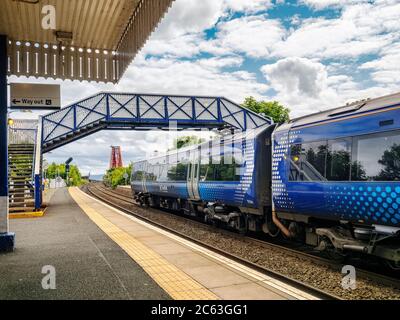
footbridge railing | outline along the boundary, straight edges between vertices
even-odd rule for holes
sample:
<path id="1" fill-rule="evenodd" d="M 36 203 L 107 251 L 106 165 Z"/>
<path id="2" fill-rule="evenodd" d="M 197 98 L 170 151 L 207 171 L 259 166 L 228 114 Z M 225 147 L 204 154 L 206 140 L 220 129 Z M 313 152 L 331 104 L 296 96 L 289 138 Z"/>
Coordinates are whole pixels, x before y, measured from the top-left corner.
<path id="1" fill-rule="evenodd" d="M 167 129 L 172 121 L 176 122 L 178 128 L 229 128 L 244 131 L 272 123 L 271 119 L 264 117 L 245 108 L 223 97 L 202 97 L 171 95 L 138 94 L 122 93 L 100 93 L 42 117 L 42 152 L 47 152 L 97 131 L 105 129 L 149 130 L 153 128 Z"/>

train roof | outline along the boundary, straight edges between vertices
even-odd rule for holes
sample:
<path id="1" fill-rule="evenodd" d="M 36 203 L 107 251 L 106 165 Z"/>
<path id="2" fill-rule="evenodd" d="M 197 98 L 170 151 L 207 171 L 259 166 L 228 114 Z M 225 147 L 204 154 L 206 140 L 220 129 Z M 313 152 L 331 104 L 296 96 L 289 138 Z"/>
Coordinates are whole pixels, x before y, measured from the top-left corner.
<path id="1" fill-rule="evenodd" d="M 337 108 L 327 110 L 293 119 L 290 122 L 291 127 L 295 126 L 299 126 L 306 125 L 311 123 L 320 122 L 341 118 L 379 109 L 396 105 L 400 104 L 400 92 L 372 99 L 370 98 L 353 102 Z"/>

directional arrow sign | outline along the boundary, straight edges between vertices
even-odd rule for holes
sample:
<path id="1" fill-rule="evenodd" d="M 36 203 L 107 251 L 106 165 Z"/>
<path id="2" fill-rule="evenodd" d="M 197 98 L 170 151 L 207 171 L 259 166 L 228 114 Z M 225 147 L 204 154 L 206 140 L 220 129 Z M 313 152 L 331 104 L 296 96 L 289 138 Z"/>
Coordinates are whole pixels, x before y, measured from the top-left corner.
<path id="1" fill-rule="evenodd" d="M 50 110 L 56 110 L 61 108 L 60 85 L 35 84 L 19 83 L 11 83 L 10 87 L 11 101 L 10 109 L 28 109 L 39 110 L 43 109 Z"/>

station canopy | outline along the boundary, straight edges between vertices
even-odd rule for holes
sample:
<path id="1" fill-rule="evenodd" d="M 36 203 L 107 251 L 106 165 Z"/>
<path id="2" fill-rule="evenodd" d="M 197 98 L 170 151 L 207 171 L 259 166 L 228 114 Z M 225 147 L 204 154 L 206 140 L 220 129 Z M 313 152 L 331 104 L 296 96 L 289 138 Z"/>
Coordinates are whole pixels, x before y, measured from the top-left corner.
<path id="1" fill-rule="evenodd" d="M 171 5 L 174 0 L 1 0 L 0 21 L 0 34 L 8 35 L 8 75 L 40 77 L 58 79 L 82 80 L 101 82 L 118 82 L 137 53 L 142 47 Z M 42 19 L 47 15 L 41 11 L 46 5 L 52 5 L 56 11 L 56 30 L 45 30 L 42 26 Z"/>

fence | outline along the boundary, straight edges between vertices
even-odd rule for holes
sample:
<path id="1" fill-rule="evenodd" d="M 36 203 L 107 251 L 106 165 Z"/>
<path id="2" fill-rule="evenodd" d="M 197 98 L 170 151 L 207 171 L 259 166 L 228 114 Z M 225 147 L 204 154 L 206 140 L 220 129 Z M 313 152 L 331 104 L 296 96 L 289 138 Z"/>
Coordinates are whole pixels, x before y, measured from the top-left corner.
<path id="1" fill-rule="evenodd" d="M 8 135 L 9 135 L 8 140 L 8 144 L 36 144 L 36 134 L 38 122 L 37 120 L 14 120 L 13 124 L 9 126 Z"/>

